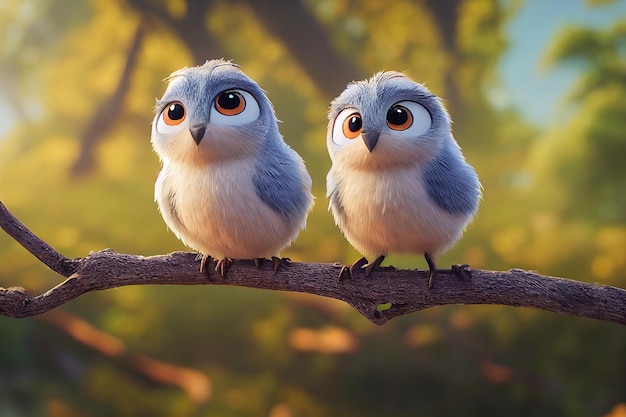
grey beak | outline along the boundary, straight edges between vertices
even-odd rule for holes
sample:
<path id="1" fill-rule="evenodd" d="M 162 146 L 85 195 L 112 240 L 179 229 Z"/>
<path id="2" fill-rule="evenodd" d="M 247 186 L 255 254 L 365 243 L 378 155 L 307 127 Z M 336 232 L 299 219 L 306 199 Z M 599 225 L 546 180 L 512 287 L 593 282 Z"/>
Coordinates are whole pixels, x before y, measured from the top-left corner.
<path id="1" fill-rule="evenodd" d="M 199 126 L 194 126 L 190 128 L 190 132 L 194 141 L 197 145 L 199 145 L 203 138 L 206 131 L 206 127 L 205 125 L 201 125 Z"/>
<path id="2" fill-rule="evenodd" d="M 371 153 L 375 147 L 377 143 L 379 138 L 380 132 L 373 130 L 363 130 L 362 135 L 364 142 L 366 146 L 370 152 Z"/>

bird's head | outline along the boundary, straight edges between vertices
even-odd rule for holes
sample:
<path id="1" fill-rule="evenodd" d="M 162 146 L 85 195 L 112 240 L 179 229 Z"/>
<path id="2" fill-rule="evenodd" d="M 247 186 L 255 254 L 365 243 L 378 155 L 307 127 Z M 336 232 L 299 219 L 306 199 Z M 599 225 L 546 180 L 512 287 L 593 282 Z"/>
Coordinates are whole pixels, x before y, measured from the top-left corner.
<path id="1" fill-rule="evenodd" d="M 260 149 L 271 133 L 278 134 L 277 123 L 272 105 L 259 85 L 242 72 L 237 65 L 225 60 L 211 60 L 201 66 L 181 69 L 173 73 L 167 78 L 168 86 L 162 98 L 157 100 L 155 108 L 156 115 L 152 124 L 152 145 L 162 159 L 201 165 L 215 161 L 243 158 L 252 155 Z"/>
<path id="2" fill-rule="evenodd" d="M 327 144 L 332 161 L 359 169 L 378 169 L 388 167 L 413 165 L 429 158 L 438 153 L 443 146 L 445 137 L 450 135 L 450 119 L 440 100 L 423 85 L 414 82 L 401 73 L 389 71 L 377 73 L 371 79 L 351 83 L 330 105 Z"/>

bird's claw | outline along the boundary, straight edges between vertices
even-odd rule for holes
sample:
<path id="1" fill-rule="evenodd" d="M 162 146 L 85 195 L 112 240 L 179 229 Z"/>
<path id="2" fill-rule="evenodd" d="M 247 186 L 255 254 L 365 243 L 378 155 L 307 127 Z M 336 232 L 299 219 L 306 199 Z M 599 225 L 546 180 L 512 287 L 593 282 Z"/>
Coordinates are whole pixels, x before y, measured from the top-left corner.
<path id="1" fill-rule="evenodd" d="M 196 257 L 195 259 L 196 261 L 200 260 L 200 265 L 199 269 L 201 273 L 205 271 L 209 275 L 209 271 L 206 267 L 207 261 L 210 263 L 212 259 L 213 258 L 209 255 L 199 253 Z"/>
<path id="2" fill-rule="evenodd" d="M 435 278 L 437 277 L 438 271 L 437 269 L 431 269 L 429 270 L 428 287 L 430 289 L 432 289 Z"/>
<path id="3" fill-rule="evenodd" d="M 346 265 L 340 262 L 334 262 L 333 265 L 333 267 L 337 268 L 341 268 L 340 269 L 338 276 L 339 281 L 343 281 L 344 278 L 343 277 L 344 272 L 348 270 L 349 269 L 349 265 Z"/>
<path id="4" fill-rule="evenodd" d="M 352 274 L 350 270 L 350 267 L 351 266 L 343 264 L 345 265 L 341 265 L 341 268 L 338 275 L 338 279 L 340 282 L 344 280 L 344 274 L 347 270 L 348 271 L 350 280 L 352 278 Z"/>
<path id="5" fill-rule="evenodd" d="M 222 278 L 224 278 L 226 274 L 232 265 L 233 264 L 233 260 L 229 258 L 225 258 L 221 259 L 216 262 L 215 271 L 219 273 Z"/>
<path id="6" fill-rule="evenodd" d="M 272 256 L 271 261 L 272 259 L 273 265 L 273 270 L 275 274 L 276 274 L 281 267 L 287 267 L 291 265 L 291 259 L 287 257 L 283 258 L 275 257 L 277 256 Z"/>
<path id="7" fill-rule="evenodd" d="M 214 260 L 210 255 L 200 254 L 196 255 L 196 260 L 200 260 L 200 273 L 206 273 L 208 277 L 211 275 L 210 268 L 207 267 L 207 264 L 209 264 Z M 233 262 L 232 259 L 226 258 L 220 260 L 216 260 L 215 271 L 219 273 L 222 278 L 223 278 Z"/>
<path id="8" fill-rule="evenodd" d="M 347 271 L 349 274 L 349 278 L 352 279 L 354 278 L 354 271 L 361 269 L 364 265 L 368 264 L 368 261 L 364 256 L 356 261 L 351 265 L 337 264 L 342 266 L 341 267 L 338 277 L 340 282 L 344 280 L 344 273 Z"/>
<path id="9" fill-rule="evenodd" d="M 460 279 L 464 280 L 471 279 L 472 275 L 471 270 L 468 264 L 463 264 L 459 265 L 454 263 L 451 267 L 451 272 L 457 276 Z"/>
<path id="10" fill-rule="evenodd" d="M 448 273 L 452 273 L 458 278 L 462 280 L 467 280 L 472 278 L 471 271 L 468 264 L 464 264 L 460 265 L 456 264 L 453 264 L 450 269 L 441 269 L 439 270 L 434 268 L 434 262 L 429 272 L 428 288 L 431 289 L 434 280 L 439 272 Z M 429 261 L 429 267 L 431 264 Z"/>
<path id="11" fill-rule="evenodd" d="M 365 269 L 366 275 L 366 277 L 370 277 L 371 274 L 373 270 L 380 266 L 380 265 L 386 257 L 383 255 L 379 255 L 372 263 L 367 265 Z"/>
<path id="12" fill-rule="evenodd" d="M 278 270 L 282 267 L 287 267 L 291 265 L 291 259 L 287 257 L 281 258 L 272 255 L 271 260 L 273 264 L 273 270 L 276 275 Z M 257 268 L 261 268 L 267 259 L 260 257 L 258 258 L 253 258 L 254 263 Z"/>

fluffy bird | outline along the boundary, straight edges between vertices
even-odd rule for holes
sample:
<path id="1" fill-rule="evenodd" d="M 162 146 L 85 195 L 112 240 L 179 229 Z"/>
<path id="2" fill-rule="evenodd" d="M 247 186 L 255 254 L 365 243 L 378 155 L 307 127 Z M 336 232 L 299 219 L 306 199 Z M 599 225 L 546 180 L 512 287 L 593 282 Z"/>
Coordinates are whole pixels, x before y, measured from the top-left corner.
<path id="1" fill-rule="evenodd" d="M 155 185 L 155 198 L 166 224 L 183 243 L 202 254 L 200 270 L 205 270 L 207 260 L 213 258 L 217 261 L 215 269 L 223 276 L 234 258 L 260 260 L 272 257 L 275 270 L 280 266 L 280 258 L 275 257 L 281 249 L 291 244 L 305 225 L 308 212 L 312 206 L 311 179 L 300 156 L 285 143 L 280 133 L 272 104 L 258 84 L 243 73 L 236 64 L 223 60 L 211 60 L 201 66 L 181 69 L 167 77 L 168 85 L 162 98 L 157 100 L 152 128 L 151 142 L 162 163 L 162 167 Z"/>
<path id="2" fill-rule="evenodd" d="M 411 80 L 401 73 L 391 71 L 377 73 L 370 79 L 351 83 L 330 105 L 327 145 L 332 162 L 332 166 L 327 176 L 327 194 L 329 206 L 336 223 L 349 242 L 361 253 L 379 256 L 365 268 L 367 277 L 391 253 L 423 254 L 429 266 L 429 287 L 431 287 L 437 271 L 434 259 L 453 246 L 477 211 L 481 194 L 481 186 L 475 170 L 467 163 L 451 132 L 451 120 L 441 101 L 424 86 Z M 348 268 L 351 276 L 355 268 L 362 268 L 368 261 L 364 256 Z M 340 273 L 340 279 L 347 268 L 343 267 Z"/>

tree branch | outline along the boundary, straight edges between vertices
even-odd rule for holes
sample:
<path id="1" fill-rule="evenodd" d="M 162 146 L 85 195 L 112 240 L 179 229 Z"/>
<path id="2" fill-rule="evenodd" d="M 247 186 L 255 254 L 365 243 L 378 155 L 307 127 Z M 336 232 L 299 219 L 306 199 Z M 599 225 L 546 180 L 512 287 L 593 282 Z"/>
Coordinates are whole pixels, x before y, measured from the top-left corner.
<path id="1" fill-rule="evenodd" d="M 251 261 L 237 260 L 224 278 L 213 272 L 210 276 L 200 272 L 195 253 L 183 252 L 147 257 L 118 253 L 109 249 L 93 253 L 86 257 L 72 260 L 65 258 L 23 226 L 0 201 L 0 226 L 10 235 L 48 266 L 68 279 L 45 293 L 35 297 L 29 296 L 23 288 L 0 288 L 0 314 L 12 317 L 26 317 L 40 314 L 55 308 L 87 292 L 133 285 L 162 284 L 187 285 L 226 285 L 314 294 L 341 300 L 349 304 L 374 323 L 383 324 L 394 317 L 436 306 L 452 304 L 493 304 L 535 308 L 565 314 L 626 324 L 626 290 L 614 287 L 580 282 L 572 280 L 545 276 L 516 268 L 505 272 L 472 269 L 469 277 L 460 280 L 455 274 L 442 272 L 438 276 L 433 289 L 427 288 L 427 273 L 423 271 L 398 270 L 392 267 L 379 268 L 371 280 L 357 273 L 355 279 L 338 281 L 338 267 L 332 264 L 292 263 L 275 274 L 269 262 L 258 268 Z"/>
<path id="2" fill-rule="evenodd" d="M 10 236 L 51 269 L 64 277 L 68 277 L 77 270 L 79 263 L 78 259 L 74 260 L 66 258 L 34 234 L 10 213 L 4 204 L 0 200 L 0 227 Z"/>

